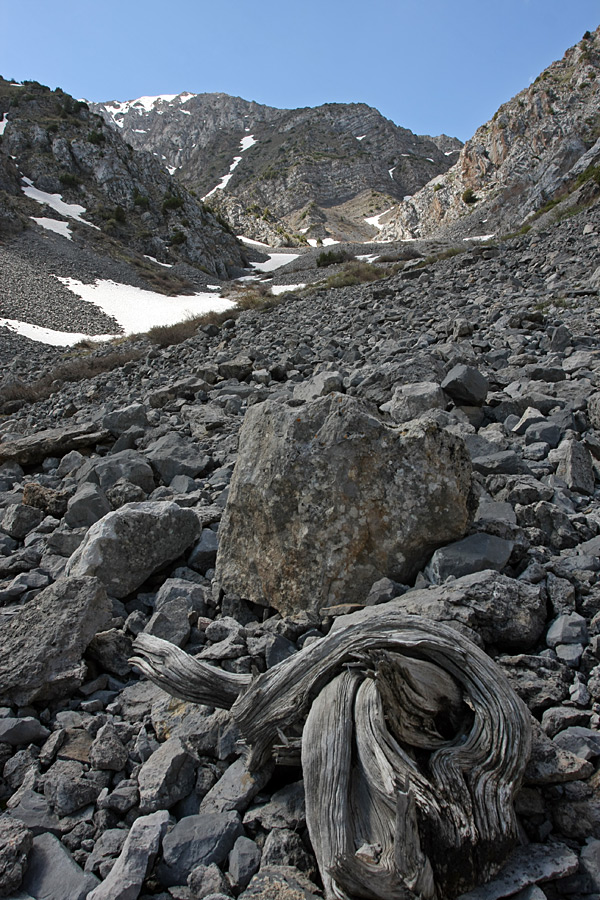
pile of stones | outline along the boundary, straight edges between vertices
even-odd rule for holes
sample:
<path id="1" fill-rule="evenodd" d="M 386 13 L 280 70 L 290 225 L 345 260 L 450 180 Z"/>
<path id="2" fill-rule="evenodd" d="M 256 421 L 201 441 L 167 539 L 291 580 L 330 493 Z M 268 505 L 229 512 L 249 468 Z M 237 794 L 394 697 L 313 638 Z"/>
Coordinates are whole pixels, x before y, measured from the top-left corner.
<path id="1" fill-rule="evenodd" d="M 322 895 L 305 824 L 301 769 L 291 764 L 248 772 L 229 713 L 174 699 L 138 675 L 130 663 L 133 639 L 141 632 L 156 635 L 231 673 L 259 674 L 326 634 L 334 619 L 367 605 L 391 602 L 462 630 L 494 658 L 536 719 L 534 749 L 516 805 L 524 842 L 497 883 L 469 896 L 591 900 L 600 896 L 600 346 L 597 329 L 599 209 L 550 230 L 468 252 L 372 285 L 288 296 L 270 312 L 247 312 L 162 351 L 146 343 L 142 359 L 75 385 L 64 384 L 44 402 L 23 406 L 0 424 L 0 800 L 0 896 L 54 900 L 147 898 L 307 898 Z M 266 503 L 277 485 L 269 477 L 267 451 L 281 422 L 280 458 L 303 438 L 282 423 L 311 420 L 317 407 L 356 409 L 394 434 L 428 433 L 468 470 L 463 523 L 418 549 L 405 567 L 374 563 L 368 577 L 286 607 L 284 595 L 263 596 L 251 585 L 244 547 L 259 555 L 253 506 L 232 540 L 234 509 L 244 509 L 233 472 L 246 444 L 258 448 L 254 464 Z M 302 564 L 289 568 L 290 584 L 308 584 L 330 553 L 318 515 L 304 519 Z M 320 427 L 323 461 L 339 436 L 331 417 Z M 312 503 L 308 479 L 298 472 L 294 496 Z M 423 505 L 423 542 L 434 525 L 435 508 Z M 323 465 L 323 489 L 339 494 L 327 471 Z M 262 444 L 249 430 L 265 427 Z M 398 516 L 411 515 L 398 499 Z"/>

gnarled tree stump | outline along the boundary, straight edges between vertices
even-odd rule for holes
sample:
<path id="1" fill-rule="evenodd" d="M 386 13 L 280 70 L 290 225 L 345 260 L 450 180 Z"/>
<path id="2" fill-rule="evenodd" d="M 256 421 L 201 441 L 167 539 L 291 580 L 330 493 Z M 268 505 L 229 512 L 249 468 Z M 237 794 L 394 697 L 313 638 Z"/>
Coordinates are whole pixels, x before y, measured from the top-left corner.
<path id="1" fill-rule="evenodd" d="M 309 831 L 328 899 L 408 900 L 453 897 L 493 877 L 517 839 L 513 800 L 529 757 L 531 738 L 529 713 L 492 660 L 463 635 L 441 624 L 381 606 L 339 619 L 330 634 L 257 677 L 234 675 L 191 658 L 175 646 L 146 634 L 139 635 L 134 646 L 139 655 L 131 661 L 160 687 L 183 699 L 229 708 L 247 744 L 249 767 L 260 767 L 302 727 L 302 761 Z"/>

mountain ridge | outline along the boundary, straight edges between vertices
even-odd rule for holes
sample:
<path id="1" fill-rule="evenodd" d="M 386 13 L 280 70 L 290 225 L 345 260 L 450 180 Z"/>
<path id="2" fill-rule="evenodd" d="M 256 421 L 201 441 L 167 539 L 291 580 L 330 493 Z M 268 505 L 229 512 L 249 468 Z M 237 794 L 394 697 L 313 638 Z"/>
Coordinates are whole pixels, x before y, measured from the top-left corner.
<path id="1" fill-rule="evenodd" d="M 208 200 L 238 233 L 277 245 L 327 237 L 339 240 L 367 240 L 376 236 L 377 229 L 364 219 L 383 211 L 448 167 L 459 142 L 454 138 L 420 136 L 382 116 L 377 110 L 363 103 L 329 103 L 313 108 L 279 109 L 221 93 L 192 94 L 185 92 L 178 95 L 160 95 L 122 102 L 114 101 L 89 105 L 136 147 L 157 155 L 182 184 Z M 240 151 L 240 140 L 251 134 L 255 142 L 251 151 Z"/>

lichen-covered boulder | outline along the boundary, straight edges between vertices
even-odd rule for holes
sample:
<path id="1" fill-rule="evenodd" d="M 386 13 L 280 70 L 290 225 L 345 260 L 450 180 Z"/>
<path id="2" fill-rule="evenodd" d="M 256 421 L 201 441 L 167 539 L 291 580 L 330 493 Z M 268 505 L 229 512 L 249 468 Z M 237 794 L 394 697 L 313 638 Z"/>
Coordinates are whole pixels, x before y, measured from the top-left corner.
<path id="1" fill-rule="evenodd" d="M 399 427 L 388 426 L 360 400 L 334 392 L 297 408 L 269 400 L 248 409 L 240 437 L 239 453 L 221 526 L 216 578 L 222 589 L 260 604 L 273 606 L 285 615 L 304 610 L 316 613 L 322 608 L 344 602 L 362 602 L 374 582 L 385 576 L 402 583 L 412 578 L 436 547 L 463 536 L 473 516 L 475 504 L 470 460 L 463 441 L 431 421 L 414 421 Z"/>
<path id="2" fill-rule="evenodd" d="M 187 550 L 200 534 L 199 519 L 192 510 L 181 508 L 174 502 L 148 502 L 128 503 L 116 511 L 107 514 L 90 528 L 83 542 L 70 558 L 66 570 L 68 575 L 93 575 L 100 579 L 106 587 L 108 593 L 117 598 L 125 597 L 141 585 L 153 572 L 177 558 Z"/>

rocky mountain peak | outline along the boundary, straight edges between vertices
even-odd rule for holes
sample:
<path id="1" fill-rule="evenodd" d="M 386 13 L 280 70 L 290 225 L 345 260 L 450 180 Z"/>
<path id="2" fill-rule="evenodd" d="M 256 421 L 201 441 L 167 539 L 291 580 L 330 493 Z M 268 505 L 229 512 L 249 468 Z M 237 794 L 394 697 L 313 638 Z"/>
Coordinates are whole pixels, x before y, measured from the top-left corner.
<path id="1" fill-rule="evenodd" d="M 273 244 L 296 243 L 326 238 L 361 240 L 376 236 L 377 228 L 365 220 L 386 210 L 451 165 L 455 139 L 446 139 L 443 150 L 434 139 L 416 135 L 384 118 L 377 110 L 363 103 L 328 103 L 316 108 L 278 109 L 223 94 L 186 94 L 141 98 L 123 103 L 90 104 L 135 147 L 154 154 L 180 182 L 206 199 L 230 224 L 235 232 Z M 246 146 L 241 142 L 250 135 L 254 141 Z"/>
<path id="2" fill-rule="evenodd" d="M 402 202 L 387 220 L 381 237 L 390 240 L 430 235 L 442 231 L 452 234 L 479 235 L 512 230 L 527 224 L 552 204 L 565 198 L 581 186 L 600 159 L 600 32 L 591 32 L 539 75 L 532 84 L 499 108 L 490 121 L 481 126 L 461 150 L 458 160 L 449 171 L 435 178 L 412 197 Z M 580 202 L 575 196 L 571 206 Z"/>

